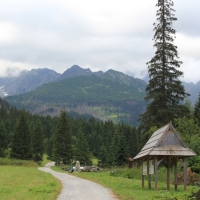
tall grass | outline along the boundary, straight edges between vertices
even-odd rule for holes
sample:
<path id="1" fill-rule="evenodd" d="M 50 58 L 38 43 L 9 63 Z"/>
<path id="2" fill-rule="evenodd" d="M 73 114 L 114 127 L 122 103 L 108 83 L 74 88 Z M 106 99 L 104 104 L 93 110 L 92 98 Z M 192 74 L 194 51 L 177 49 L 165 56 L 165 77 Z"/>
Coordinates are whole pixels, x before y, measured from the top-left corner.
<path id="1" fill-rule="evenodd" d="M 40 166 L 41 167 L 45 166 L 48 163 L 53 161 L 47 159 L 47 155 L 45 153 L 43 156 L 43 161 L 39 164 L 35 162 L 32 160 L 21 160 L 9 158 L 0 158 L 0 165 L 5 165 L 20 166 L 27 166 L 28 168 L 28 166 L 32 167 L 30 166 L 36 167 Z"/>
<path id="2" fill-rule="evenodd" d="M 4 158 L 0 158 L 0 165 L 6 165 L 19 166 L 36 167 L 39 165 L 33 161 L 21 160 L 14 159 Z"/>
<path id="3" fill-rule="evenodd" d="M 194 191 L 198 191 L 198 187 L 192 187 L 190 186 L 186 192 L 183 190 L 183 186 L 178 186 L 178 190 L 175 192 L 172 184 L 170 190 L 167 190 L 166 177 L 166 171 L 164 168 L 159 171 L 159 180 L 158 184 L 159 188 L 159 191 L 155 191 L 154 186 L 154 175 L 151 176 L 151 185 L 152 189 L 148 191 L 147 178 L 145 175 L 145 184 L 143 189 L 141 183 L 141 168 L 134 168 L 130 169 L 126 168 L 116 168 L 111 170 L 97 173 L 93 172 L 73 173 L 73 175 L 94 181 L 103 185 L 106 187 L 111 188 L 115 195 L 119 197 L 119 199 L 124 200 L 159 200 L 157 199 L 164 200 L 189 200 L 188 196 Z"/>
<path id="4" fill-rule="evenodd" d="M 4 165 L 0 167 L 0 199 L 5 200 L 55 200 L 61 189 L 61 185 L 59 181 L 56 179 L 50 174 L 39 171 L 36 167 L 14 166 L 8 166 Z"/>
<path id="5" fill-rule="evenodd" d="M 141 179 L 142 173 L 141 175 L 142 171 L 141 167 L 136 168 L 138 167 L 127 169 L 129 168 L 123 167 L 125 168 L 116 168 L 109 171 L 111 171 L 111 175 L 118 177 L 124 177 L 136 179 Z M 167 175 L 166 168 L 164 167 L 160 167 L 158 171 L 158 176 L 159 182 L 163 182 L 164 184 L 166 181 Z M 174 180 L 174 173 L 172 169 L 171 168 L 170 175 L 170 180 L 172 184 Z M 150 176 L 152 182 L 154 182 L 154 174 L 152 174 L 151 177 Z M 144 176 L 145 180 L 147 180 L 147 176 Z M 179 170 L 178 173 L 182 171 L 180 170 Z"/>
<path id="6" fill-rule="evenodd" d="M 38 170 L 38 164 L 33 161 L 20 160 L 4 158 L 0 158 L 0 199 L 5 200 L 55 200 L 59 193 L 61 189 L 61 183 L 50 174 Z"/>

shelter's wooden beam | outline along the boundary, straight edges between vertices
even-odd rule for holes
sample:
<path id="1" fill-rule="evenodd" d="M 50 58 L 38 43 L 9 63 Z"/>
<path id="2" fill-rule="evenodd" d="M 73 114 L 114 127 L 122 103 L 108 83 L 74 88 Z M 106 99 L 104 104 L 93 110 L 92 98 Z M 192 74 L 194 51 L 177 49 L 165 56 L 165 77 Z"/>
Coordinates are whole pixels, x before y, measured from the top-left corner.
<path id="1" fill-rule="evenodd" d="M 149 158 L 147 158 L 147 169 L 148 183 L 148 189 L 151 189 L 151 178 L 149 172 Z"/>
<path id="2" fill-rule="evenodd" d="M 155 180 L 155 190 L 158 191 L 158 159 L 156 155 L 154 158 L 154 166 Z"/>
<path id="3" fill-rule="evenodd" d="M 184 191 L 188 190 L 187 189 L 187 172 L 186 163 L 186 159 L 184 156 L 183 160 L 184 170 Z"/>
<path id="4" fill-rule="evenodd" d="M 143 164 L 143 159 L 142 161 L 142 186 L 144 189 L 144 181 L 143 168 L 144 167 Z"/>
<path id="5" fill-rule="evenodd" d="M 171 189 L 170 188 L 170 158 L 167 158 L 167 190 Z"/>
<path id="6" fill-rule="evenodd" d="M 174 186 L 176 192 L 177 190 L 177 159 L 174 159 Z"/>

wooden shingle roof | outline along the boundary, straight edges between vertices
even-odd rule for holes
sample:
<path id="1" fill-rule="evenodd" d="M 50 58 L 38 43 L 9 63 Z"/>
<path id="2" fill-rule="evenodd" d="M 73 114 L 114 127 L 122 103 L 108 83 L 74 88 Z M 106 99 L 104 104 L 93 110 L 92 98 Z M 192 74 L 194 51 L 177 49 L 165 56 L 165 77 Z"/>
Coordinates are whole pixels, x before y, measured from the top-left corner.
<path id="1" fill-rule="evenodd" d="M 169 155 L 174 156 L 181 156 L 188 157 L 197 155 L 192 151 L 192 150 L 187 147 L 175 129 L 171 123 L 168 124 L 155 131 L 142 149 L 137 155 L 133 158 L 134 160 L 139 159 L 143 157 L 149 156 L 153 156 L 160 155 L 165 156 Z"/>

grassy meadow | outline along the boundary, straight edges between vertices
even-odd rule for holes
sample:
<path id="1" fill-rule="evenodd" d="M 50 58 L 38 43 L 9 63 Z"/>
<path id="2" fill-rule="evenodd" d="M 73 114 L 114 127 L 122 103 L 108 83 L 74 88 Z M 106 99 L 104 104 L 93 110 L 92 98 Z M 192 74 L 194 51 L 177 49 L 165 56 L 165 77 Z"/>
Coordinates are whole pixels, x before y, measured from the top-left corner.
<path id="1" fill-rule="evenodd" d="M 112 176 L 110 172 L 102 172 L 98 173 L 92 172 L 86 173 L 88 172 L 83 172 L 85 173 L 73 173 L 73 175 L 91 180 L 101 184 L 108 188 L 112 189 L 113 193 L 117 196 L 122 200 L 146 200 L 144 199 L 151 200 L 163 199 L 168 200 L 185 200 L 189 198 L 187 198 L 192 192 L 197 190 L 197 187 L 188 187 L 188 191 L 184 193 L 183 186 L 178 186 L 178 190 L 176 193 L 172 184 L 170 190 L 166 190 L 166 183 L 162 182 L 159 181 L 159 190 L 157 193 L 154 189 L 154 183 L 152 180 L 151 185 L 152 189 L 148 191 L 147 180 L 145 180 L 145 186 L 143 189 L 141 186 L 141 179 L 135 178 L 130 178 L 124 174 L 124 176 L 117 176 L 113 175 Z"/>
<path id="2" fill-rule="evenodd" d="M 154 178 L 152 174 L 151 181 L 151 185 L 152 189 L 148 191 L 147 182 L 147 177 L 145 177 L 145 186 L 143 189 L 141 186 L 141 168 L 135 168 L 129 169 L 125 167 L 123 168 L 105 169 L 99 172 L 83 172 L 79 173 L 75 172 L 70 174 L 75 176 L 93 181 L 99 183 L 104 186 L 111 189 L 116 196 L 117 197 L 122 200 L 168 200 L 183 200 L 196 199 L 188 197 L 193 193 L 191 192 L 196 192 L 199 188 L 196 186 L 189 186 L 187 191 L 185 192 L 182 185 L 178 185 L 178 191 L 175 192 L 172 183 L 170 190 L 166 190 L 166 171 L 164 167 L 159 170 L 159 180 L 158 185 L 160 190 L 156 192 L 154 189 Z M 50 174 L 39 171 L 37 164 L 31 161 L 25 161 L 6 159 L 0 159 L 0 199 L 5 200 L 55 200 L 58 195 L 61 188 L 61 183 Z M 64 173 L 69 173 L 60 169 L 64 166 L 53 166 L 52 169 Z M 46 163 L 50 162 L 45 156 L 44 159 L 40 166 L 44 166 Z M 97 165 L 97 160 L 93 157 L 93 162 Z M 173 182 L 173 175 L 171 177 L 171 182 Z M 174 174 L 172 170 L 170 174 Z"/>
<path id="3" fill-rule="evenodd" d="M 0 159 L 0 199 L 5 200 L 55 200 L 61 189 L 61 183 L 50 174 L 38 170 L 38 165 L 31 161 L 24 161 L 4 159 Z"/>
<path id="4" fill-rule="evenodd" d="M 170 191 L 166 189 L 167 185 L 166 184 L 166 171 L 164 167 L 159 170 L 159 180 L 158 185 L 160 190 L 156 192 L 154 189 L 154 178 L 152 174 L 151 181 L 151 190 L 148 190 L 147 182 L 147 178 L 146 176 L 145 185 L 143 189 L 141 186 L 141 168 L 134 168 L 130 169 L 126 168 L 117 168 L 112 170 L 111 169 L 99 172 L 80 172 L 82 173 L 75 172 L 70 174 L 75 176 L 93 181 L 111 189 L 116 196 L 117 197 L 122 200 L 159 200 L 157 199 L 164 200 L 183 200 L 196 199 L 188 197 L 193 193 L 191 192 L 196 192 L 199 188 L 196 186 L 189 186 L 187 191 L 185 192 L 182 185 L 178 185 L 178 189 L 175 193 L 173 184 L 171 184 Z M 62 171 L 59 167 L 55 166 L 52 168 L 57 171 Z M 171 182 L 173 182 L 173 175 L 171 175 Z M 69 173 L 64 171 L 62 173 Z"/>

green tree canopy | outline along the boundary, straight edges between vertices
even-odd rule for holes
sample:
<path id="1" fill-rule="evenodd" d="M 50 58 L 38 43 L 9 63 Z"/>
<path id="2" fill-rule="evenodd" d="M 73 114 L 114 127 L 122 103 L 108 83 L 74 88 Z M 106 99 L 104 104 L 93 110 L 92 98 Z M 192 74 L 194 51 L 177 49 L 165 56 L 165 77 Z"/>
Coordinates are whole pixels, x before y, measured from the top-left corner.
<path id="1" fill-rule="evenodd" d="M 43 160 L 44 148 L 44 134 L 43 132 L 41 123 L 38 121 L 37 120 L 35 127 L 35 129 L 32 135 L 32 143 L 31 141 L 32 147 L 32 155 L 33 159 L 35 162 L 39 162 Z"/>
<path id="2" fill-rule="evenodd" d="M 178 118 L 174 120 L 176 129 L 188 147 L 192 149 L 198 156 L 192 157 L 188 159 L 188 166 L 192 168 L 194 171 L 199 173 L 200 159 L 199 157 L 200 153 L 200 143 L 199 139 L 200 135 L 200 128 L 194 119 L 190 119 L 185 117 L 181 118 Z"/>
<path id="3" fill-rule="evenodd" d="M 22 111 L 18 122 L 15 129 L 12 139 L 11 147 L 11 151 L 10 156 L 13 158 L 24 160 L 29 160 L 32 158 L 31 149 L 31 139 L 29 129 L 27 122 L 27 115 L 25 111 Z"/>
<path id="4" fill-rule="evenodd" d="M 57 130 L 54 135 L 53 140 L 53 160 L 58 164 L 60 164 L 61 159 L 64 163 L 69 162 L 70 162 L 70 158 L 71 160 L 73 156 L 72 153 L 72 149 L 71 138 L 70 125 L 69 118 L 66 113 L 66 112 L 62 110 L 60 114 Z"/>
<path id="5" fill-rule="evenodd" d="M 91 157 L 92 155 L 90 151 L 89 150 L 89 146 L 87 141 L 83 134 L 82 130 L 80 129 L 82 128 L 79 128 L 77 138 L 75 150 L 74 156 L 75 160 L 79 161 L 82 165 L 90 165 L 92 164 Z"/>

